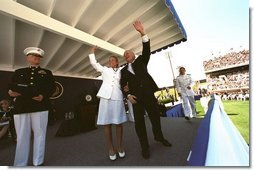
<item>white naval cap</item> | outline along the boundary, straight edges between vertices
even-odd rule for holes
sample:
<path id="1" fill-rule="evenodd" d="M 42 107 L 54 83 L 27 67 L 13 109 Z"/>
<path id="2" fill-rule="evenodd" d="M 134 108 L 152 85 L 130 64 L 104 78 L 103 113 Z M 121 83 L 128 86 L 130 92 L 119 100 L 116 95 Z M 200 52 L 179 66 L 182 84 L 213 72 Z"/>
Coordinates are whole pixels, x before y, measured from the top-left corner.
<path id="1" fill-rule="evenodd" d="M 39 57 L 43 57 L 45 53 L 44 50 L 41 49 L 37 47 L 29 47 L 25 49 L 24 52 L 24 53 L 26 56 L 30 54 L 38 55 Z"/>

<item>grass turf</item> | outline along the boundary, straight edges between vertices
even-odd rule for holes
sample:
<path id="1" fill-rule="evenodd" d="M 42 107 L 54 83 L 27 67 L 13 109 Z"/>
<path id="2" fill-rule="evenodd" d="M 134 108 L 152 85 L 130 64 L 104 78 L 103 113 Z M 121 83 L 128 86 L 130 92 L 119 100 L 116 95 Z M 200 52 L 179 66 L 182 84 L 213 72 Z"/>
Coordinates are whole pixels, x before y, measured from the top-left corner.
<path id="1" fill-rule="evenodd" d="M 223 101 L 223 103 L 225 111 L 228 115 L 234 124 L 240 132 L 243 137 L 248 144 L 249 144 L 249 133 L 250 129 L 249 124 L 249 101 L 241 101 L 229 100 L 227 101 Z M 205 115 L 204 112 L 204 111 L 200 104 L 200 101 L 196 101 L 196 106 L 198 114 L 199 117 L 203 117 Z"/>

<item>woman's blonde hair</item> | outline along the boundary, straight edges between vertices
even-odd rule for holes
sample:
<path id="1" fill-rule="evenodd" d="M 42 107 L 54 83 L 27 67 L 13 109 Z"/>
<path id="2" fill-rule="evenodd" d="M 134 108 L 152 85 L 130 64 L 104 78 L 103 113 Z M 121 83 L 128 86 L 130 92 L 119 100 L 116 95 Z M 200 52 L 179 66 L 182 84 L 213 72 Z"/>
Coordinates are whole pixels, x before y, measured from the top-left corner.
<path id="1" fill-rule="evenodd" d="M 110 58 L 114 58 L 117 62 L 117 67 L 119 67 L 119 62 L 118 57 L 117 57 L 113 55 L 112 55 L 108 57 Z"/>

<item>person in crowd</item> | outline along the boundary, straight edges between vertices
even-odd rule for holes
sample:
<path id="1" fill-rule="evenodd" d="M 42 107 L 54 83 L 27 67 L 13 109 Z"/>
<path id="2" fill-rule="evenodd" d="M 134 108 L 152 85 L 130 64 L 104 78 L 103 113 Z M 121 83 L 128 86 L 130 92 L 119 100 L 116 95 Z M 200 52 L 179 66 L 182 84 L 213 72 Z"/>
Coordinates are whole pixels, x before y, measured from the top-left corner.
<path id="1" fill-rule="evenodd" d="M 4 137 L 6 137 L 4 136 L 8 133 L 9 127 L 9 120 L 6 116 L 6 114 L 3 108 L 1 107 L 5 104 L 4 103 L 2 100 L 0 103 L 1 108 L 0 113 L 0 139 Z"/>
<path id="2" fill-rule="evenodd" d="M 89 56 L 90 62 L 94 69 L 102 74 L 102 78 L 103 82 L 97 94 L 100 99 L 99 106 L 97 125 L 103 125 L 106 139 L 108 147 L 109 157 L 110 160 L 116 160 L 117 157 L 116 152 L 121 158 L 125 157 L 125 151 L 123 145 L 123 128 L 122 124 L 127 121 L 127 118 L 122 94 L 119 81 L 120 81 L 120 71 L 118 59 L 116 56 L 110 56 L 108 62 L 108 66 L 103 66 L 97 62 L 95 57 L 95 53 L 97 46 L 91 47 L 91 53 Z M 116 129 L 116 149 L 114 148 L 112 136 L 112 125 L 115 125 Z"/>
<path id="3" fill-rule="evenodd" d="M 192 87 L 194 83 L 190 74 L 186 74 L 186 70 L 184 67 L 180 67 L 179 70 L 179 76 L 177 76 L 176 81 L 176 86 L 178 94 L 182 99 L 183 101 L 183 105 L 185 117 L 186 120 L 190 120 L 191 115 L 195 118 L 197 117 L 196 110 L 196 108 L 194 96 L 194 92 L 192 89 Z"/>
<path id="4" fill-rule="evenodd" d="M 150 57 L 150 41 L 148 37 L 145 32 L 145 29 L 142 23 L 137 19 L 133 24 L 134 28 L 140 33 L 143 41 L 143 50 L 141 55 L 135 59 L 135 55 L 133 51 L 127 49 L 124 53 L 124 58 L 128 64 L 121 70 L 121 82 L 120 80 L 122 90 L 127 99 L 131 102 L 133 106 L 135 125 L 135 129 L 141 146 L 143 158 L 147 159 L 151 157 L 150 156 L 149 146 L 144 117 L 146 111 L 150 119 L 155 140 L 161 142 L 165 146 L 172 146 L 164 137 L 161 129 L 160 116 L 157 101 L 153 93 L 158 90 L 157 85 L 149 74 L 147 70 L 147 65 L 149 61 Z M 124 88 L 128 85 L 128 89 Z"/>
<path id="5" fill-rule="evenodd" d="M 48 112 L 50 104 L 49 98 L 55 90 L 54 78 L 51 71 L 40 67 L 40 63 L 41 59 L 44 55 L 44 51 L 42 49 L 35 47 L 29 47 L 24 50 L 24 54 L 26 55 L 26 59 L 29 66 L 25 68 L 21 68 L 16 70 L 12 78 L 12 82 L 10 83 L 10 87 L 8 92 L 10 96 L 14 98 L 14 106 L 13 110 L 14 120 L 17 136 L 17 142 L 15 158 L 14 162 L 14 166 L 27 166 L 28 164 L 30 146 L 31 134 L 32 129 L 34 137 L 33 140 L 33 165 L 36 166 L 44 165 L 45 144 L 46 140 L 46 134 L 48 119 Z"/>
<path id="6" fill-rule="evenodd" d="M 13 141 L 16 142 L 16 133 L 15 129 L 13 116 L 11 110 L 10 101 L 6 99 L 4 99 L 0 101 L 0 111 L 2 115 L 0 120 L 3 124 L 1 128 L 0 134 L 0 138 L 5 135 L 8 131 L 8 129 L 10 133 Z M 4 124 L 5 122 L 6 124 L 6 125 Z"/>

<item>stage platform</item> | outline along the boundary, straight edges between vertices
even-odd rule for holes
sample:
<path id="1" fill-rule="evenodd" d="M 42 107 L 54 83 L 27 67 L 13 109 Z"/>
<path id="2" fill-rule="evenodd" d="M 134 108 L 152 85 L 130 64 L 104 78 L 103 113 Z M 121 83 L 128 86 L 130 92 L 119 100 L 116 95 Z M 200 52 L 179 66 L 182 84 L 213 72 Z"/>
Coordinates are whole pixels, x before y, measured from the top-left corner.
<path id="1" fill-rule="evenodd" d="M 135 132 L 134 123 L 132 122 L 128 122 L 124 124 L 124 144 L 126 153 L 126 157 L 122 159 L 118 158 L 115 162 L 109 160 L 102 126 L 97 129 L 89 132 L 77 134 L 77 135 L 66 137 L 56 137 L 55 135 L 60 124 L 60 122 L 48 127 L 46 147 L 45 164 L 46 167 L 55 166 L 81 166 L 79 167 L 87 166 L 91 167 L 104 166 L 114 167 L 131 166 L 145 167 L 152 166 L 160 167 L 179 166 L 186 166 L 186 160 L 193 143 L 198 128 L 202 119 L 192 119 L 188 122 L 182 117 L 168 118 L 170 117 L 161 117 L 162 128 L 165 138 L 169 140 L 173 145 L 172 147 L 165 147 L 159 143 L 153 140 L 153 138 L 150 121 L 146 117 L 146 123 L 150 147 L 150 159 L 146 160 L 142 158 L 140 146 Z M 12 166 L 15 153 L 15 143 L 11 142 L 11 138 L 8 138 L 0 140 L 0 166 Z M 29 164 L 31 167 L 32 163 L 31 156 L 30 154 Z"/>

